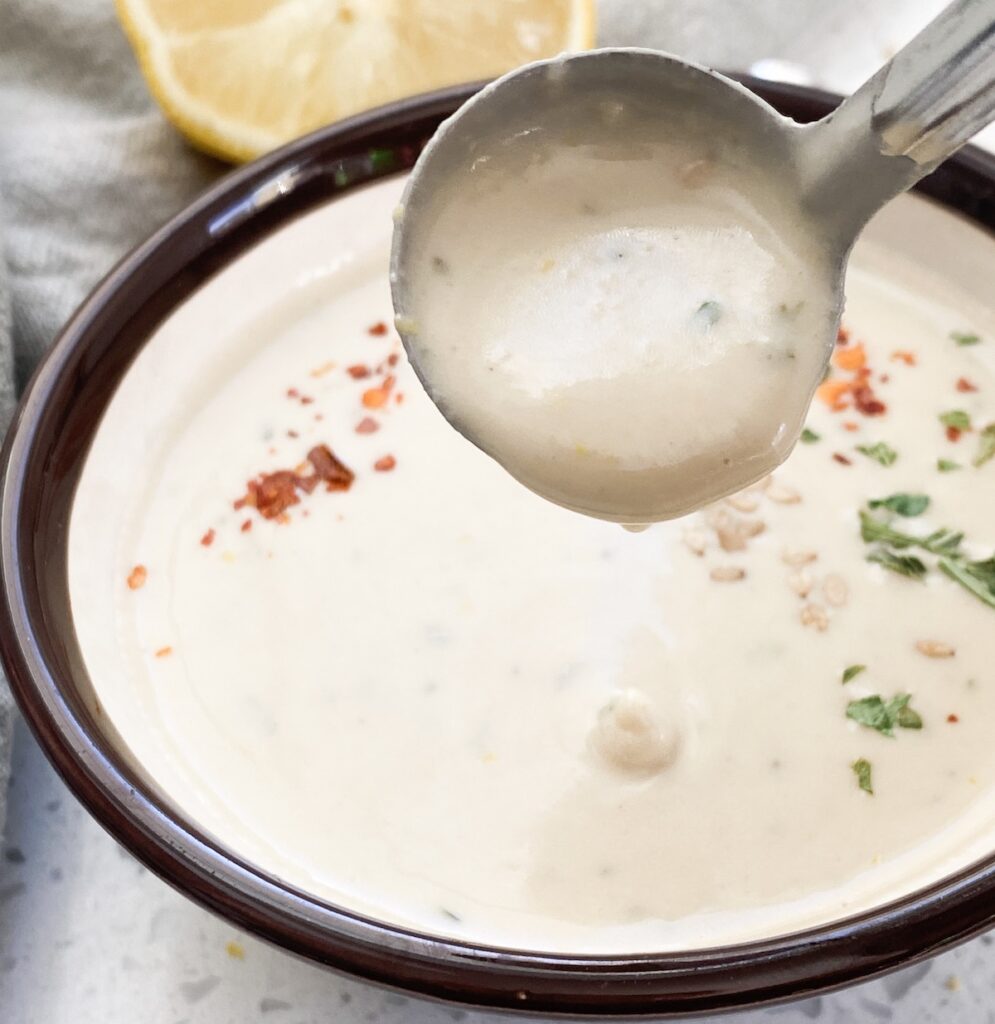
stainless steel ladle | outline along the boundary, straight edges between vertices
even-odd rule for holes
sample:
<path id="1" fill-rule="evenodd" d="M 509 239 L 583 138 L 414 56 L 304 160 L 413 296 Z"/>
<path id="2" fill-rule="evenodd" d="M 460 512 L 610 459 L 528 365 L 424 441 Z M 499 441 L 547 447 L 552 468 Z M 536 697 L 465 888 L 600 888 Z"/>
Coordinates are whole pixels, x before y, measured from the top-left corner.
<path id="1" fill-rule="evenodd" d="M 648 94 L 672 96 L 681 113 L 681 126 L 728 134 L 783 170 L 778 186 L 796 192 L 784 198 L 806 211 L 822 251 L 830 254 L 840 300 L 847 258 L 864 224 L 884 204 L 925 176 L 995 116 L 995 0 L 956 0 L 831 115 L 816 123 L 802 126 L 786 118 L 742 86 L 720 74 L 665 53 L 643 49 L 607 49 L 590 51 L 524 66 L 490 84 L 447 119 L 425 149 L 409 178 L 394 233 L 390 276 L 397 324 L 409 355 L 430 396 L 436 400 L 431 369 L 420 356 L 427 342 L 412 330 L 411 261 L 424 256 L 439 191 L 469 174 L 475 155 L 509 137 L 509 131 L 535 130 L 566 93 L 580 91 L 640 103 Z M 671 508 L 643 508 L 629 510 L 586 508 L 580 510 L 622 521 L 643 522 L 679 514 Z M 500 459 L 486 437 L 473 435 L 443 402 L 441 410 L 472 442 Z M 787 456 L 802 424 L 790 423 L 787 439 L 774 464 Z M 835 325 L 827 325 L 826 336 L 810 340 L 830 352 L 835 340 Z M 730 485 L 715 492 L 703 492 L 694 500 L 700 505 L 729 493 Z M 754 478 L 771 469 L 760 460 Z"/>

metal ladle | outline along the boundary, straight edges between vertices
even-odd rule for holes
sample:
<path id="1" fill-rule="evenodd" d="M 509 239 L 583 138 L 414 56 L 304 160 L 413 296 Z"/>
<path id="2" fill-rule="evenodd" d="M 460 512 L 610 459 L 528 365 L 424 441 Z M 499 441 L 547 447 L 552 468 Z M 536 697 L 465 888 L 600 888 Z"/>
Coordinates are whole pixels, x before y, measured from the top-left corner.
<path id="1" fill-rule="evenodd" d="M 737 83 L 709 69 L 657 51 L 625 48 L 589 51 L 524 66 L 488 85 L 448 119 L 423 151 L 409 179 L 395 224 L 391 264 L 391 285 L 398 329 L 413 365 L 428 392 L 452 425 L 540 494 L 580 511 L 621 522 L 642 523 L 683 514 L 757 480 L 786 458 L 797 439 L 818 378 L 805 384 L 809 393 L 796 396 L 798 414 L 784 419 L 777 442 L 715 479 L 704 479 L 686 507 L 676 507 L 665 494 L 643 493 L 628 506 L 616 500 L 611 477 L 606 477 L 604 500 L 583 500 L 544 488 L 544 480 L 518 473 L 484 431 L 469 430 L 451 403 L 441 402 L 433 384 L 435 358 L 429 366 L 424 354 L 431 342 L 412 321 L 412 262 L 428 258 L 432 230 L 442 190 L 469 180 L 476 158 L 510 139 L 541 130 L 567 96 L 609 97 L 618 105 L 646 103 L 647 97 L 667 97 L 681 117 L 674 121 L 681 131 L 707 130 L 719 139 L 730 137 L 779 170 L 778 188 L 805 213 L 836 275 L 837 323 L 847 258 L 862 228 L 880 207 L 921 179 L 995 117 L 995 0 L 956 0 L 832 114 L 815 124 L 801 125 L 785 117 Z M 825 335 L 806 342 L 823 347 L 828 362 L 838 327 L 827 318 Z"/>

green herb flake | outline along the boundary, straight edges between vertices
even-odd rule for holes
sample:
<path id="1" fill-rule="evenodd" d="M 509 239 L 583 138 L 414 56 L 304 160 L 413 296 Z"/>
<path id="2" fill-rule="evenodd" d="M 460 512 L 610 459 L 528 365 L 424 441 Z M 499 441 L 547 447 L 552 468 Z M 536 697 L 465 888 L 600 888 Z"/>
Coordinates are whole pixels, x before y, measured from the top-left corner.
<path id="1" fill-rule="evenodd" d="M 930 499 L 926 494 L 904 493 L 897 493 L 885 498 L 870 500 L 867 506 L 872 509 L 884 508 L 894 512 L 903 517 L 915 517 L 920 515 L 929 507 Z"/>
<path id="2" fill-rule="evenodd" d="M 896 720 L 898 727 L 913 730 L 921 730 L 923 727 L 923 721 L 920 715 L 915 710 L 908 706 L 908 701 L 910 697 L 906 696 L 905 703 L 897 708 Z"/>
<path id="3" fill-rule="evenodd" d="M 960 464 L 952 460 L 941 458 L 937 459 L 937 469 L 941 472 L 949 472 L 958 470 L 963 468 Z"/>
<path id="4" fill-rule="evenodd" d="M 980 434 L 978 450 L 973 460 L 974 467 L 979 468 L 995 456 L 995 421 L 984 427 Z"/>
<path id="5" fill-rule="evenodd" d="M 815 443 L 821 440 L 821 435 L 820 435 L 806 426 L 802 431 L 799 439 L 804 443 L 808 444 Z"/>
<path id="6" fill-rule="evenodd" d="M 842 683 L 847 684 L 858 675 L 866 670 L 866 665 L 860 664 L 849 665 L 843 672 L 842 677 Z"/>
<path id="7" fill-rule="evenodd" d="M 971 428 L 971 422 L 969 414 L 963 410 L 950 410 L 939 414 L 939 420 L 944 426 L 961 431 L 969 431 Z"/>
<path id="8" fill-rule="evenodd" d="M 935 554 L 946 555 L 956 554 L 963 539 L 963 533 L 941 528 L 923 537 L 917 537 L 898 530 L 867 512 L 860 509 L 861 538 L 868 543 L 879 542 L 899 550 L 915 546 Z"/>
<path id="9" fill-rule="evenodd" d="M 867 543 L 881 542 L 899 549 L 915 546 L 918 542 L 918 538 L 899 531 L 864 510 L 859 510 L 862 540 Z"/>
<path id="10" fill-rule="evenodd" d="M 935 554 L 953 556 L 958 554 L 959 548 L 964 536 L 962 532 L 957 532 L 942 528 L 931 533 L 918 541 L 919 546 L 928 551 Z"/>
<path id="11" fill-rule="evenodd" d="M 872 785 L 872 767 L 870 762 L 864 758 L 859 758 L 851 764 L 851 768 L 856 776 L 859 788 L 872 796 L 874 792 Z"/>
<path id="12" fill-rule="evenodd" d="M 393 170 L 397 162 L 396 154 L 393 150 L 381 148 L 374 148 L 369 151 L 370 168 L 376 173 Z"/>
<path id="13" fill-rule="evenodd" d="M 873 445 L 859 445 L 856 450 L 862 454 L 876 461 L 883 466 L 890 466 L 895 463 L 898 457 L 898 453 L 886 443 L 879 442 Z"/>
<path id="14" fill-rule="evenodd" d="M 701 303 L 694 315 L 693 319 L 696 326 L 703 331 L 708 331 L 721 319 L 723 311 L 721 304 L 713 300 L 708 300 Z"/>
<path id="15" fill-rule="evenodd" d="M 941 557 L 938 564 L 941 571 L 991 607 L 995 608 L 995 555 L 987 559 L 980 561 L 964 561 L 948 557 Z"/>
<path id="16" fill-rule="evenodd" d="M 877 548 L 867 556 L 867 561 L 879 564 L 893 572 L 914 579 L 921 579 L 927 573 L 927 567 L 918 557 L 909 555 L 898 555 L 886 548 Z"/>
<path id="17" fill-rule="evenodd" d="M 951 331 L 950 337 L 958 346 L 970 346 L 975 345 L 981 342 L 981 337 L 975 333 L 956 331 Z"/>
<path id="18" fill-rule="evenodd" d="M 921 717 L 910 707 L 911 695 L 898 693 L 886 703 L 878 694 L 849 702 L 846 709 L 846 716 L 859 724 L 877 731 L 886 737 L 893 737 L 895 727 L 919 730 L 924 726 Z"/>

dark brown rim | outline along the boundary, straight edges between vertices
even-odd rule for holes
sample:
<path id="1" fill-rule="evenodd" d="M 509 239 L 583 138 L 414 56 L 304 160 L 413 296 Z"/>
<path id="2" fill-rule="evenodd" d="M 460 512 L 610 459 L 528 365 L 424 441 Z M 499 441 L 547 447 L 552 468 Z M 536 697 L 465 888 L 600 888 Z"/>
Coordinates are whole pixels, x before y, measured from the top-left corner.
<path id="1" fill-rule="evenodd" d="M 995 854 L 929 888 L 846 921 L 771 940 L 688 953 L 628 956 L 564 956 L 504 950 L 445 940 L 377 922 L 313 899 L 242 863 L 170 808 L 111 743 L 111 728 L 92 699 L 71 625 L 65 577 L 66 522 L 77 476 L 96 425 L 118 381 L 154 327 L 195 288 L 265 235 L 328 198 L 409 166 L 437 124 L 476 90 L 465 86 L 390 105 L 318 132 L 229 175 L 118 264 L 77 311 L 34 376 L 4 446 L 0 550 L 3 579 L 0 653 L 18 703 L 44 750 L 70 788 L 110 833 L 159 876 L 207 908 L 286 949 L 358 976 L 421 994 L 483 1007 L 576 1015 L 676 1015 L 777 1001 L 819 992 L 903 966 L 946 949 L 995 924 Z M 995 157 L 968 148 L 921 183 L 919 190 L 988 229 L 995 229 Z M 802 122 L 817 120 L 835 106 L 839 98 L 811 90 L 744 79 L 745 84 L 782 112 Z"/>

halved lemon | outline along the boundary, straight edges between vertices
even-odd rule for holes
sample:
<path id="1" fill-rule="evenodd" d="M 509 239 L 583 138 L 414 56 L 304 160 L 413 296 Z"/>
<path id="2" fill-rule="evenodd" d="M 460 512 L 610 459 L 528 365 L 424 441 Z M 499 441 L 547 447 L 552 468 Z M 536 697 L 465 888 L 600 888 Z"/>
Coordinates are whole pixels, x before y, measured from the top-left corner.
<path id="1" fill-rule="evenodd" d="M 395 99 L 451 84 L 494 76 L 526 62 L 594 45 L 594 0 L 117 0 L 118 12 L 152 92 L 165 114 L 197 147 L 230 160 L 247 160 L 324 124 Z"/>

